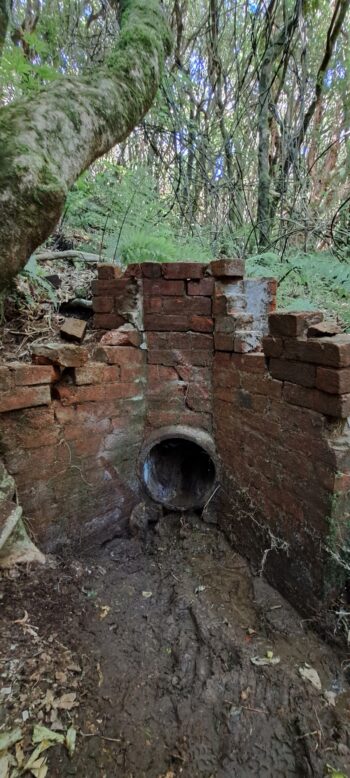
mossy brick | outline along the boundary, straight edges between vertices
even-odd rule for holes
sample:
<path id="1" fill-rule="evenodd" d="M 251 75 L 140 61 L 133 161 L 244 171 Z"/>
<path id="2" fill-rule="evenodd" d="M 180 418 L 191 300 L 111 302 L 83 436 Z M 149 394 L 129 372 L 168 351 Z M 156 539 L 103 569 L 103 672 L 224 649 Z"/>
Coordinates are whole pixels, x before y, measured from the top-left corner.
<path id="1" fill-rule="evenodd" d="M 318 338 L 311 338 L 306 340 L 288 339 L 284 339 L 284 356 L 288 359 L 293 359 L 311 363 L 333 367 L 346 367 L 350 366 L 350 335 L 344 334 L 332 337 Z"/>
<path id="2" fill-rule="evenodd" d="M 312 364 L 304 363 L 292 360 L 287 360 L 271 358 L 269 362 L 269 370 L 272 376 L 277 379 L 283 380 L 303 386 L 313 388 L 316 383 L 316 366 Z"/>
<path id="3" fill-rule="evenodd" d="M 120 365 L 106 365 L 100 362 L 88 362 L 85 366 L 75 369 L 74 374 L 75 382 L 78 386 L 88 384 L 97 384 L 112 383 L 118 381 L 120 377 Z"/>
<path id="4" fill-rule="evenodd" d="M 318 311 L 296 312 L 287 312 L 275 311 L 269 315 L 269 331 L 270 335 L 280 337 L 297 337 L 306 333 L 310 326 L 318 323 L 323 320 L 323 314 Z"/>
<path id="5" fill-rule="evenodd" d="M 205 264 L 194 262 L 176 262 L 172 263 L 163 263 L 161 266 L 161 270 L 162 274 L 165 279 L 199 279 L 204 276 L 204 272 L 207 266 Z"/>

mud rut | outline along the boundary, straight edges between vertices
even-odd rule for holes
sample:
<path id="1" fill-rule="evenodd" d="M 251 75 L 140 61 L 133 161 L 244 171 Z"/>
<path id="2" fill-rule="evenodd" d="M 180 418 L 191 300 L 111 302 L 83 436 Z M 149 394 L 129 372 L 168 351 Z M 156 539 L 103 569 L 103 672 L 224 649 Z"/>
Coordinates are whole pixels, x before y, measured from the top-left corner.
<path id="1" fill-rule="evenodd" d="M 348 731 L 350 701 L 344 676 L 345 656 L 317 638 L 287 603 L 259 577 L 252 577 L 243 559 L 235 555 L 220 532 L 195 518 L 173 514 L 163 518 L 145 538 L 120 536 L 78 562 L 63 560 L 55 570 L 23 574 L 20 579 L 5 582 L 3 602 L 7 623 L 25 608 L 44 633 L 59 627 L 61 641 L 79 654 L 84 671 L 76 726 L 82 731 L 74 758 L 70 762 L 63 749 L 49 755 L 49 776 L 77 775 L 83 778 L 198 778 L 321 776 L 328 774 L 326 764 L 347 772 L 350 767 L 350 742 Z M 302 680 L 297 668 L 306 661 L 320 674 L 323 689 L 341 691 L 335 708 L 311 684 Z M 269 649 L 282 659 L 275 667 L 254 667 L 251 656 L 264 656 Z"/>

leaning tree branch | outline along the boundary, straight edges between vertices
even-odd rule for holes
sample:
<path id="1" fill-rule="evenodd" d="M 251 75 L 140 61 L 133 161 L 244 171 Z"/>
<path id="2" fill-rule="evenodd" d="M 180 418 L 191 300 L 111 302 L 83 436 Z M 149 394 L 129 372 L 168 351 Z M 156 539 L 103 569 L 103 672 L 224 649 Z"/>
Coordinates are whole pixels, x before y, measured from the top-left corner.
<path id="1" fill-rule="evenodd" d="M 60 218 L 69 188 L 84 170 L 95 160 L 127 137 L 148 111 L 154 99 L 160 80 L 165 57 L 170 53 L 171 37 L 159 0 L 119 0 L 121 30 L 117 42 L 106 63 L 90 77 L 62 77 L 41 90 L 36 96 L 17 101 L 0 110 L 0 288 L 4 288 L 25 264 L 28 258 L 49 235 Z"/>

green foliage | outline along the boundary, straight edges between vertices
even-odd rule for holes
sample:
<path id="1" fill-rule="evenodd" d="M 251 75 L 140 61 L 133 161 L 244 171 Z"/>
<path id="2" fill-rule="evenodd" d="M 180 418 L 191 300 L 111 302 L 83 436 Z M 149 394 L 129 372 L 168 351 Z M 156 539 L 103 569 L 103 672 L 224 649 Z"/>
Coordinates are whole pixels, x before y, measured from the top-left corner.
<path id="1" fill-rule="evenodd" d="M 49 299 L 55 306 L 58 303 L 57 296 L 52 286 L 43 276 L 43 272 L 44 272 L 37 262 L 33 254 L 28 261 L 21 275 L 30 282 L 28 286 L 33 288 L 33 295 L 24 289 L 23 292 L 26 296 L 28 304 L 34 303 L 35 291 L 38 295 L 41 291 L 45 292 L 45 297 Z"/>
<path id="2" fill-rule="evenodd" d="M 289 310 L 303 310 L 322 309 L 332 316 L 337 315 L 345 325 L 346 329 L 350 331 L 350 263 L 337 259 L 332 253 L 314 253 L 306 254 L 296 251 L 289 253 L 283 260 L 276 254 L 271 252 L 251 256 L 247 262 L 247 274 L 253 276 L 263 275 L 276 277 L 279 281 L 278 292 L 278 305 Z"/>

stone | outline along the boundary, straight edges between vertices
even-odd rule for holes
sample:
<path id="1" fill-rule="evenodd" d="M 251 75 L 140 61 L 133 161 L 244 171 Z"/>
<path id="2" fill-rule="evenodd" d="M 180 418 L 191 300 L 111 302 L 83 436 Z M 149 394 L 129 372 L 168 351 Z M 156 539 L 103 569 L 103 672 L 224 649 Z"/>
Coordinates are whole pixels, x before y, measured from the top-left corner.
<path id="1" fill-rule="evenodd" d="M 35 344 L 31 346 L 31 350 L 33 361 L 37 364 L 51 364 L 58 365 L 61 367 L 79 367 L 85 364 L 88 360 L 89 354 L 86 348 L 73 344 L 47 343 L 45 344 Z"/>

